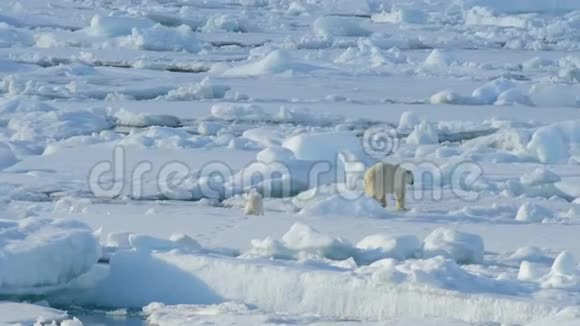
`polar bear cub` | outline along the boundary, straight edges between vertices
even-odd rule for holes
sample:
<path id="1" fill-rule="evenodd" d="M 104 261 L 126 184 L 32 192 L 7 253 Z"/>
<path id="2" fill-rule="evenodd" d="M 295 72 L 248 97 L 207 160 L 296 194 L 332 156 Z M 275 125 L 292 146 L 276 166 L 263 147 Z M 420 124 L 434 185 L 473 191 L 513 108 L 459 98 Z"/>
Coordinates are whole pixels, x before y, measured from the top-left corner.
<path id="1" fill-rule="evenodd" d="M 394 165 L 382 162 L 379 162 L 368 169 L 364 175 L 364 191 L 369 197 L 374 198 L 384 207 L 387 207 L 387 194 L 394 194 L 396 201 L 396 210 L 406 210 L 405 199 L 406 184 L 413 184 L 414 182 L 413 175 L 411 171 L 406 170 L 399 165 Z"/>
<path id="2" fill-rule="evenodd" d="M 247 194 L 246 198 L 246 202 L 244 208 L 244 213 L 247 215 L 252 215 L 263 216 L 264 214 L 263 202 L 263 198 L 261 194 L 256 191 L 256 189 L 251 189 L 249 193 Z"/>

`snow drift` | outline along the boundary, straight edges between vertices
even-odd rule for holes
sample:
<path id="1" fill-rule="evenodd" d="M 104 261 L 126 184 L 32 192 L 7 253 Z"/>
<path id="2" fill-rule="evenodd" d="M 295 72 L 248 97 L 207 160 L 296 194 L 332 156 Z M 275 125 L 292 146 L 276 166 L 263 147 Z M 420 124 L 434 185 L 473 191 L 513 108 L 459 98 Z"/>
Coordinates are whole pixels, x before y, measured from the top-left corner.
<path id="1" fill-rule="evenodd" d="M 52 287 L 62 285 L 87 272 L 97 261 L 100 255 L 100 246 L 91 229 L 83 223 L 72 220 L 55 220 L 43 218 L 31 217 L 19 220 L 0 220 L 0 284 L 0 293 L 7 294 L 21 294 L 42 292 L 42 287 Z"/>

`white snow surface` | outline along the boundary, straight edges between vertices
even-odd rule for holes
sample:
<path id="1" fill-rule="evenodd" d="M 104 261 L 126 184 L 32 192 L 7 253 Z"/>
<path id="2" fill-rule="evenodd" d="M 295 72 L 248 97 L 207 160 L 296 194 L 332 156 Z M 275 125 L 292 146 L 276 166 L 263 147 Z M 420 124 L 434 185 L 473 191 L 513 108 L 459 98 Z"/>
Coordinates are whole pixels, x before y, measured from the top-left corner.
<path id="1" fill-rule="evenodd" d="M 130 1 L 13 0 L 0 2 L 0 298 L 0 319 L 21 312 L 13 321 L 32 326 L 40 315 L 51 316 L 41 324 L 110 324 L 121 314 L 126 322 L 178 325 L 202 324 L 411 325 L 578 325 L 578 270 L 580 219 L 580 10 L 579 1 L 503 0 L 236 0 L 196 1 L 166 0 Z M 391 194 L 386 208 L 364 194 L 364 170 L 380 161 L 401 165 L 413 173 L 413 182 L 405 185 L 406 210 L 395 210 Z M 244 215 L 244 195 L 254 189 L 263 197 L 263 216 Z M 27 305 L 32 299 L 45 308 Z"/>
<path id="2" fill-rule="evenodd" d="M 68 316 L 66 312 L 38 305 L 23 303 L 19 303 L 4 301 L 0 301 L 0 324 L 5 325 L 35 325 L 50 324 L 57 321 L 60 325 L 69 326 L 78 326 L 83 324 L 79 322 L 77 324 Z"/>

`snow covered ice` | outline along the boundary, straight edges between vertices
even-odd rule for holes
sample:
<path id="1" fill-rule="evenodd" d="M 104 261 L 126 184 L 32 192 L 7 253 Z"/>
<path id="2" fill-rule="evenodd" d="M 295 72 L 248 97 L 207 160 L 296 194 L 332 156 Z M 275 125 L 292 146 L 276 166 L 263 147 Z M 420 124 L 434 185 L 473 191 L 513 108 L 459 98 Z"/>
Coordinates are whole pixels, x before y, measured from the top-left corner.
<path id="1" fill-rule="evenodd" d="M 535 0 L 307 0 L 125 1 L 12 0 L 0 2 L 0 324 L 44 325 L 141 324 L 172 325 L 524 325 L 579 325 L 580 132 L 580 4 L 574 0 L 547 1 Z M 413 180 L 394 193 L 404 197 L 407 210 L 397 210 L 365 195 L 364 172 L 380 160 L 412 172 Z M 248 193 L 263 199 L 259 217 L 245 214 Z"/>

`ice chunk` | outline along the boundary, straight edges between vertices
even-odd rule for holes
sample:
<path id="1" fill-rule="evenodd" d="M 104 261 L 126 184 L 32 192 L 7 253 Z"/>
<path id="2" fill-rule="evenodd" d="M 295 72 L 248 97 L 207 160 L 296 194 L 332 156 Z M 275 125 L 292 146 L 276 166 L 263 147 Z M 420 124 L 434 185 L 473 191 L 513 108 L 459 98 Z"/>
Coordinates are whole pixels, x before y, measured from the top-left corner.
<path id="1" fill-rule="evenodd" d="M 65 324 L 65 320 L 70 319 L 66 312 L 38 305 L 26 303 L 18 303 L 16 302 L 0 301 L 0 325 L 49 325 L 53 322 L 57 322 L 61 325 L 66 326 L 66 325 L 73 326 L 73 324 Z"/>
<path id="2" fill-rule="evenodd" d="M 141 128 L 153 126 L 174 127 L 178 127 L 182 124 L 179 118 L 171 115 L 160 115 L 148 114 L 140 112 L 132 112 L 122 109 L 113 115 L 117 121 L 116 120 L 117 125 L 127 126 Z"/>
<path id="3" fill-rule="evenodd" d="M 392 216 L 375 200 L 359 193 L 349 192 L 345 189 L 342 193 L 332 195 L 328 197 L 314 200 L 306 204 L 306 205 L 299 213 L 299 215 L 308 216 L 323 216 L 330 215 L 355 217 L 378 218 L 386 218 Z"/>
<path id="4" fill-rule="evenodd" d="M 427 258 L 438 256 L 440 255 L 444 257 L 450 258 L 461 264 L 477 264 L 483 262 L 484 250 L 484 244 L 482 239 L 479 235 L 467 233 L 445 228 L 437 228 L 425 238 L 423 243 L 424 257 Z"/>
<path id="5" fill-rule="evenodd" d="M 207 121 L 203 121 L 199 123 L 197 130 L 199 134 L 204 135 L 210 135 L 214 136 L 218 134 L 221 130 L 225 128 L 224 124 L 217 122 Z"/>
<path id="6" fill-rule="evenodd" d="M 572 148 L 580 143 L 580 120 L 575 120 L 571 121 L 567 121 L 554 123 L 537 129 L 534 133 L 527 147 L 528 153 L 538 160 L 543 163 L 567 163 L 572 156 Z"/>
<path id="7" fill-rule="evenodd" d="M 182 25 L 178 27 L 167 27 L 157 24 L 150 28 L 133 28 L 130 35 L 121 40 L 121 45 L 138 49 L 154 51 L 186 51 L 190 53 L 196 53 L 201 50 L 201 46 L 190 27 L 186 25 Z"/>
<path id="8" fill-rule="evenodd" d="M 533 171 L 525 174 L 520 177 L 520 182 L 524 185 L 530 186 L 534 186 L 546 184 L 550 184 L 558 182 L 561 180 L 561 177 L 553 172 L 545 168 L 538 168 Z"/>
<path id="9" fill-rule="evenodd" d="M 272 51 L 262 58 L 256 60 L 245 64 L 228 69 L 224 73 L 225 76 L 233 77 L 238 76 L 254 76 L 276 74 L 287 72 L 308 72 L 314 70 L 323 69 L 320 67 L 301 62 L 295 59 L 287 52 L 283 50 L 278 49 Z"/>
<path id="10" fill-rule="evenodd" d="M 225 97 L 226 93 L 230 90 L 230 86 L 217 84 L 206 77 L 200 82 L 178 87 L 178 88 L 170 91 L 165 95 L 159 98 L 160 99 L 172 101 L 187 101 L 201 99 L 221 99 Z"/>
<path id="11" fill-rule="evenodd" d="M 408 24 L 425 24 L 427 21 L 427 15 L 421 10 L 417 8 L 410 8 L 395 8 L 390 12 L 384 11 L 380 13 L 371 15 L 371 20 L 376 23 Z"/>
<path id="12" fill-rule="evenodd" d="M 89 270 L 97 261 L 100 256 L 100 246 L 91 229 L 85 224 L 72 220 L 55 220 L 44 218 L 30 217 L 19 220 L 0 220 L 0 267 L 0 293 L 34 293 L 42 291 L 42 287 L 63 285 Z"/>
<path id="13" fill-rule="evenodd" d="M 210 110 L 211 112 L 211 116 L 218 119 L 231 120 L 262 120 L 270 116 L 266 114 L 261 107 L 251 104 L 236 104 L 220 103 L 212 106 Z"/>
<path id="14" fill-rule="evenodd" d="M 528 261 L 522 261 L 517 276 L 518 280 L 523 281 L 531 282 L 536 281 L 542 276 L 544 275 L 542 270 L 538 265 Z"/>
<path id="15" fill-rule="evenodd" d="M 361 140 L 356 137 L 353 133 L 341 132 L 329 132 L 327 133 L 303 133 L 289 138 L 283 142 L 282 146 L 292 151 L 297 159 L 315 161 L 326 161 L 335 164 L 338 158 L 338 154 L 344 151 L 349 151 L 356 154 L 362 154 L 364 151 Z"/>
<path id="16" fill-rule="evenodd" d="M 453 59 L 439 49 L 434 49 L 425 60 L 424 65 L 424 66 L 429 67 L 446 67 L 452 64 L 453 63 Z"/>
<path id="17" fill-rule="evenodd" d="M 131 242 L 130 244 L 129 237 L 134 233 L 128 232 L 112 232 L 108 234 L 106 241 L 106 246 L 111 247 L 112 247 L 123 249 L 128 249 L 132 247 Z"/>
<path id="18" fill-rule="evenodd" d="M 419 115 L 417 113 L 409 111 L 404 111 L 401 115 L 398 127 L 398 130 L 405 131 L 412 131 L 417 126 L 421 123 L 421 119 Z"/>
<path id="19" fill-rule="evenodd" d="M 261 151 L 257 155 L 257 160 L 264 163 L 281 162 L 281 163 L 288 162 L 295 160 L 294 153 L 290 150 L 286 148 L 278 146 L 270 146 Z"/>
<path id="20" fill-rule="evenodd" d="M 550 273 L 541 279 L 541 284 L 543 288 L 576 288 L 578 285 L 578 280 L 576 262 L 572 254 L 567 251 L 562 251 L 557 257 L 552 265 Z"/>
<path id="21" fill-rule="evenodd" d="M 7 126 L 15 132 L 11 139 L 37 141 L 40 139 L 52 139 L 59 140 L 78 135 L 83 135 L 101 131 L 107 129 L 112 128 L 113 122 L 103 115 L 89 111 L 53 111 L 49 112 L 32 112 L 19 115 L 13 117 Z"/>
<path id="22" fill-rule="evenodd" d="M 125 16 L 107 16 L 95 15 L 91 20 L 89 28 L 84 29 L 86 33 L 93 36 L 99 36 L 112 37 L 131 34 L 131 33 L 134 28 L 143 29 L 150 28 L 154 26 L 153 22 L 145 18 Z"/>
<path id="23" fill-rule="evenodd" d="M 343 260 L 352 257 L 352 246 L 345 240 L 338 238 L 334 238 L 323 234 L 303 223 L 295 223 L 285 235 L 281 238 L 286 247 L 292 250 L 308 253 L 335 260 Z"/>
<path id="24" fill-rule="evenodd" d="M 434 94 L 430 97 L 429 102 L 432 104 L 471 104 L 471 99 L 465 97 L 450 89 L 447 89 Z"/>
<path id="25" fill-rule="evenodd" d="M 314 33 L 320 36 L 327 37 L 366 37 L 370 36 L 371 32 L 363 28 L 358 24 L 352 20 L 344 18 L 339 17 L 323 16 L 315 20 L 312 26 Z"/>
<path id="26" fill-rule="evenodd" d="M 473 91 L 472 96 L 477 103 L 486 104 L 494 104 L 498 98 L 498 96 L 504 92 L 509 90 L 515 87 L 515 84 L 510 80 L 506 79 L 502 77 L 495 80 L 489 82 L 478 88 Z"/>
<path id="27" fill-rule="evenodd" d="M 524 222 L 540 222 L 545 219 L 553 217 L 553 213 L 548 209 L 544 207 L 534 203 L 530 202 L 525 202 L 518 210 L 516 216 L 516 220 Z"/>
<path id="28" fill-rule="evenodd" d="M 420 124 L 415 126 L 413 131 L 406 139 L 408 144 L 420 145 L 433 144 L 439 144 L 439 139 L 437 129 L 433 124 L 423 120 Z"/>
<path id="29" fill-rule="evenodd" d="M 258 32 L 259 28 L 254 24 L 251 23 L 248 19 L 244 17 L 225 14 L 216 14 L 207 18 L 205 25 L 201 29 L 201 31 L 206 33 L 210 32 L 214 32 L 221 31 L 239 33 Z"/>
<path id="30" fill-rule="evenodd" d="M 413 258 L 418 258 L 422 256 L 422 245 L 420 241 L 417 237 L 412 235 L 402 236 L 396 236 L 385 234 L 376 234 L 365 237 L 356 244 L 356 248 L 361 249 L 362 250 L 361 257 L 363 261 L 371 262 L 386 258 L 392 258 L 402 260 Z"/>

